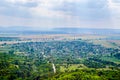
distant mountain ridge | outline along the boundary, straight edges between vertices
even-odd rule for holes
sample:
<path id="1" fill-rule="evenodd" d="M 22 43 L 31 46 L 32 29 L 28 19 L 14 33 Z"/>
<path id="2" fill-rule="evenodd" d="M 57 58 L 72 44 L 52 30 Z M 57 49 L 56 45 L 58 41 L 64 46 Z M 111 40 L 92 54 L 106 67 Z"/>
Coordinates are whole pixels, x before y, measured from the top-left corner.
<path id="1" fill-rule="evenodd" d="M 18 26 L 11 26 L 9 27 L 0 27 L 0 31 L 27 31 L 32 30 L 31 27 Z"/>
<path id="2" fill-rule="evenodd" d="M 89 28 L 73 28 L 75 27 L 71 28 L 60 28 L 46 29 L 41 28 L 41 30 L 39 27 L 39 29 L 31 27 L 18 26 L 14 26 L 12 27 L 0 27 L 0 31 L 1 33 L 4 32 L 9 32 L 7 33 L 11 32 L 9 33 L 13 32 L 17 33 L 30 34 L 120 34 L 120 29 L 103 29 Z"/>
<path id="3" fill-rule="evenodd" d="M 59 31 L 61 31 L 69 33 L 78 33 L 91 34 L 120 34 L 120 29 L 103 29 L 89 28 L 54 28 L 54 30 Z"/>

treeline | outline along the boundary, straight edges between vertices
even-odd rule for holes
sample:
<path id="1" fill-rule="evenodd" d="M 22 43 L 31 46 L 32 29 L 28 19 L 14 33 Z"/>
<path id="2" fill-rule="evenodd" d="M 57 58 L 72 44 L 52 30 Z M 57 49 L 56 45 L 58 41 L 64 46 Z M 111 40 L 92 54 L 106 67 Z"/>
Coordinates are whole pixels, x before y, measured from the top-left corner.
<path id="1" fill-rule="evenodd" d="M 62 73 L 54 75 L 53 77 L 48 79 L 49 80 L 120 80 L 120 70 L 103 70 L 89 69 L 84 69 L 80 70 L 76 70 L 71 72 Z"/>
<path id="2" fill-rule="evenodd" d="M 0 37 L 0 41 L 20 41 L 20 38 L 18 37 Z"/>
<path id="3" fill-rule="evenodd" d="M 100 64 L 102 65 L 107 65 L 111 66 L 120 67 L 120 64 L 117 64 L 113 62 L 102 60 L 97 57 L 95 58 L 90 58 L 87 60 L 88 62 L 91 61 L 98 63 L 100 65 L 98 67 L 101 67 Z M 95 66 L 97 67 L 97 65 Z M 106 66 L 102 66 L 104 67 Z M 93 68 L 94 68 L 94 67 L 93 66 Z"/>

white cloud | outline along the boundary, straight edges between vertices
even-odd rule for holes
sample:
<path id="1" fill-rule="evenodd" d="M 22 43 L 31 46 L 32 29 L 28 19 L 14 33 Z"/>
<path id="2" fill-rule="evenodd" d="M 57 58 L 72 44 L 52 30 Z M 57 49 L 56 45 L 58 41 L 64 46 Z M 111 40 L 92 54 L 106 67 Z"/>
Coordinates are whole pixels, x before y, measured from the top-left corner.
<path id="1" fill-rule="evenodd" d="M 39 5 L 35 7 L 30 8 L 32 7 L 27 7 L 26 9 L 26 6 L 20 5 L 15 5 L 14 7 L 18 6 L 16 7 L 19 9 L 25 8 L 23 10 L 27 9 L 25 10 L 28 11 L 29 9 L 30 15 L 31 13 L 32 17 L 49 17 L 62 18 L 62 17 L 65 18 L 71 18 L 72 16 L 68 14 L 63 11 L 58 11 L 52 10 L 55 8 L 59 6 L 60 6 L 66 2 L 69 3 L 82 3 L 88 1 L 86 0 L 6 0 L 7 2 L 14 5 L 15 4 L 26 4 L 31 2 L 32 3 L 36 3 Z"/>
<path id="2" fill-rule="evenodd" d="M 6 0 L 7 2 L 14 3 L 26 3 L 31 2 L 35 2 L 35 0 Z"/>
<path id="3" fill-rule="evenodd" d="M 54 18 L 52 19 L 57 18 L 71 18 L 72 16 L 67 14 L 63 11 L 56 11 L 46 8 L 39 6 L 38 7 L 30 8 L 29 10 L 32 15 L 32 16 L 40 18 L 43 17 Z"/>
<path id="4" fill-rule="evenodd" d="M 48 7 L 46 8 L 51 7 L 55 7 L 64 3 L 64 2 L 71 3 L 82 3 L 87 1 L 89 0 L 4 0 L 7 2 L 16 4 L 17 3 L 23 3 L 23 4 L 32 2 L 37 3 L 40 5 L 42 6 L 40 7 Z"/>
<path id="5" fill-rule="evenodd" d="M 109 10 L 110 10 L 115 13 L 120 12 L 120 1 L 118 2 L 115 1 L 117 0 L 108 0 L 108 6 Z"/>
<path id="6" fill-rule="evenodd" d="M 31 18 L 25 19 L 27 18 L 21 18 L 8 16 L 0 15 L 0 26 L 27 26 L 35 28 L 44 28 L 45 27 L 50 28 L 66 26 L 67 28 L 67 26 L 70 27 L 71 25 L 71 27 L 75 26 L 79 26 L 80 25 L 80 21 L 77 20 L 73 18 L 74 19 L 67 19 L 57 20 L 59 19 L 53 20 L 55 19 L 51 20 L 50 18 L 50 21 L 47 17 L 47 19 L 43 18 L 41 19 L 35 18 Z"/>
<path id="7" fill-rule="evenodd" d="M 115 25 L 113 26 L 120 26 L 119 22 L 120 20 L 120 3 L 116 2 L 115 1 L 115 0 L 106 0 L 108 1 L 108 3 L 104 3 L 105 0 L 99 0 L 101 1 L 94 0 L 90 1 L 92 0 L 4 0 L 6 1 L 6 5 L 11 5 L 10 7 L 6 6 L 5 7 L 0 7 L 0 24 L 5 25 L 14 25 L 39 26 L 72 26 L 88 26 L 92 27 L 93 26 L 97 26 L 99 25 L 104 27 L 109 26 L 112 24 L 110 19 L 113 19 L 112 20 L 112 21 Z M 35 2 L 35 6 L 29 7 L 31 6 L 25 6 L 31 3 L 34 4 Z M 104 6 L 101 4 L 108 5 L 106 8 L 106 6 L 101 8 L 100 6 Z M 28 16 L 29 14 L 30 18 L 24 17 L 27 16 Z M 4 10 L 7 14 L 4 14 L 3 12 Z M 111 14 L 111 15 L 109 19 L 109 13 Z M 61 9 L 61 10 L 58 8 L 59 6 Z M 17 10 L 19 12 L 14 12 Z M 8 16 L 9 12 L 10 12 L 10 15 Z M 57 10 L 54 9 L 57 8 Z M 9 10 L 7 11 L 5 11 L 5 10 Z M 65 11 L 68 10 L 70 11 Z M 88 5 L 89 3 L 89 7 Z M 108 17 L 107 15 L 108 13 Z M 104 8 L 106 9 L 103 9 Z M 110 10 L 107 10 L 108 9 Z M 23 16 L 20 16 L 21 15 Z M 2 17 L 3 16 L 5 17 Z M 9 17 L 10 16 L 12 17 Z"/>
<path id="8" fill-rule="evenodd" d="M 111 13 L 111 17 L 113 25 L 119 27 L 120 26 L 119 21 L 120 23 L 120 1 L 118 0 L 108 0 L 108 7 Z"/>
<path id="9" fill-rule="evenodd" d="M 79 1 L 80 2 L 84 0 L 73 0 L 75 1 L 71 0 L 65 0 L 67 1 L 63 0 L 6 0 L 7 2 L 12 4 L 15 5 L 14 4 L 19 4 L 17 3 L 21 4 L 25 4 L 30 2 L 35 3 L 37 3 L 39 5 L 35 7 L 30 8 L 32 7 L 28 7 L 26 8 L 26 6 L 21 5 L 17 5 L 17 6 L 19 10 L 20 9 L 23 9 L 21 8 L 26 9 L 27 12 L 29 9 L 29 11 L 33 18 L 34 17 L 54 17 L 59 18 L 57 17 L 62 18 L 62 17 L 66 18 L 64 17 L 68 18 L 71 16 L 69 15 L 68 15 L 62 11 L 55 11 L 52 9 L 64 3 L 65 2 L 72 2 L 70 3 L 74 2 L 78 2 Z M 15 8 L 16 5 L 14 6 Z"/>
<path id="10" fill-rule="evenodd" d="M 108 7 L 111 11 L 112 10 L 116 12 L 120 12 L 120 1 L 119 3 L 114 1 L 115 0 L 108 0 Z"/>

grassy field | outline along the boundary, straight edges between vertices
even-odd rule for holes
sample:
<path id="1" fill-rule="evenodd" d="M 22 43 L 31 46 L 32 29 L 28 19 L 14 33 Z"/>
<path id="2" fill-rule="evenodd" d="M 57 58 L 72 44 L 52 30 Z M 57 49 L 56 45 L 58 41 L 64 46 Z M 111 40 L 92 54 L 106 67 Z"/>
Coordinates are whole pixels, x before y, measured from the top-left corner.
<path id="1" fill-rule="evenodd" d="M 64 72 L 69 71 L 67 72 L 78 69 L 82 69 L 87 68 L 85 65 L 81 64 L 72 64 L 66 65 L 68 64 L 64 64 L 60 66 L 60 72 Z"/>
<path id="2" fill-rule="evenodd" d="M 100 59 L 107 61 L 113 62 L 119 64 L 120 64 L 120 60 L 116 58 L 112 57 L 103 57 Z"/>
<path id="3" fill-rule="evenodd" d="M 11 50 L 9 48 L 1 47 L 0 45 L 0 52 L 7 52 Z"/>
<path id="4" fill-rule="evenodd" d="M 103 47 L 110 48 L 119 48 L 119 45 L 112 44 L 114 43 L 106 40 L 89 40 L 88 42 L 98 45 L 105 46 Z"/>

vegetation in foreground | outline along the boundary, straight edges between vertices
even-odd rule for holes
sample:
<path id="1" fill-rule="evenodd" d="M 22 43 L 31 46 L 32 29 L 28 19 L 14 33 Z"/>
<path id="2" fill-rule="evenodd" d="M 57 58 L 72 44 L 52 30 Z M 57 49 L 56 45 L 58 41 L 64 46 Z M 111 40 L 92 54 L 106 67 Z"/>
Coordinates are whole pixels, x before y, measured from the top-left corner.
<path id="1" fill-rule="evenodd" d="M 110 48 L 106 48 L 100 45 L 95 45 L 91 43 L 88 43 L 82 40 L 76 40 L 74 41 L 61 41 L 41 42 L 32 42 L 13 44 L 2 44 L 0 50 L 0 80 L 120 80 L 120 62 L 119 64 L 120 58 L 120 50 L 118 49 Z M 56 72 L 54 72 L 52 63 L 53 64 L 55 64 Z"/>

